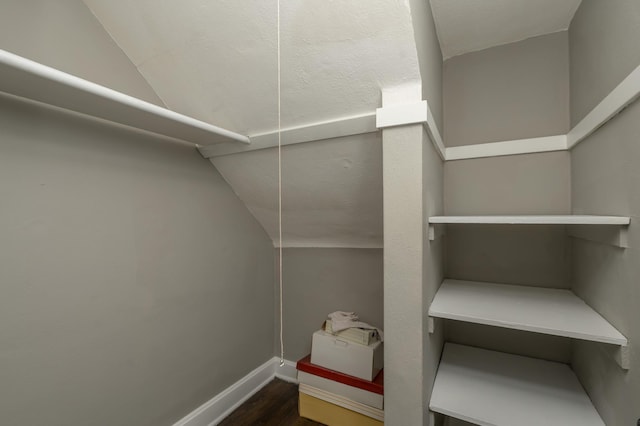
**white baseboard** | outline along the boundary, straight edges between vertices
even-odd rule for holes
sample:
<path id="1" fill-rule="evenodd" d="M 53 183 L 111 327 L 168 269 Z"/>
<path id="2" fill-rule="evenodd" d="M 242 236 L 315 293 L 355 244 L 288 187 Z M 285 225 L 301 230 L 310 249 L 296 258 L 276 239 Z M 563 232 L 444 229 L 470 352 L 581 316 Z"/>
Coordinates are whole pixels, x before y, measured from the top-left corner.
<path id="1" fill-rule="evenodd" d="M 298 383 L 297 374 L 296 363 L 285 359 L 285 364 L 282 366 L 279 365 L 279 358 L 275 357 L 274 375 L 275 377 L 288 382 L 294 383 Z"/>
<path id="2" fill-rule="evenodd" d="M 276 377 L 291 382 L 297 382 L 296 373 L 295 362 L 285 360 L 285 366 L 279 367 L 279 357 L 274 357 L 255 369 L 235 383 L 202 405 L 174 424 L 173 426 L 213 426 L 219 423 L 253 395 Z"/>

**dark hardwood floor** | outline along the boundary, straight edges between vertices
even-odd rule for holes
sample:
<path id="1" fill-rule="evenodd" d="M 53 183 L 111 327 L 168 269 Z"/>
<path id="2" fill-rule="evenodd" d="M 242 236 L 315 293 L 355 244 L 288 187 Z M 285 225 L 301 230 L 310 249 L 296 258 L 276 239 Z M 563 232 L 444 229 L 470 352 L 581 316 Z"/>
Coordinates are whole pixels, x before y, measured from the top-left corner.
<path id="1" fill-rule="evenodd" d="M 220 426 L 236 426 L 240 425 L 245 426 L 255 425 L 274 426 L 322 426 L 322 424 L 306 419 L 299 417 L 298 412 L 298 386 L 278 379 L 274 379 L 233 412 L 224 420 L 220 424 Z"/>

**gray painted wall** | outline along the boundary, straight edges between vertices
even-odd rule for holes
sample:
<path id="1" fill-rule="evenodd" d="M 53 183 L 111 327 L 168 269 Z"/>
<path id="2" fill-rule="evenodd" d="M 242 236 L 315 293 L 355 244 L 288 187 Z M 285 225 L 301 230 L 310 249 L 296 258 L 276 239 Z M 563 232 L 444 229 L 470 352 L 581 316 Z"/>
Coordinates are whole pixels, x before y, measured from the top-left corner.
<path id="1" fill-rule="evenodd" d="M 0 308 L 0 425 L 160 425 L 174 422 L 273 356 L 273 248 L 268 237 L 210 163 L 190 147 L 2 96 L 0 102 L 0 281 L 2 289 Z M 80 2 L 20 2 L 13 2 L 0 14 L 3 48 L 38 59 L 55 59 L 65 70 L 139 96 L 154 99 L 148 87 Z M 6 25 L 13 25 L 9 35 L 5 35 Z"/>
<path id="2" fill-rule="evenodd" d="M 640 131 L 640 103 L 635 102 L 571 151 L 572 167 L 572 211 L 577 214 L 631 215 L 630 248 L 624 249 L 575 239 L 573 243 L 572 270 L 574 291 L 623 333 L 631 342 L 631 369 L 625 373 L 606 353 L 606 345 L 578 342 L 573 342 L 572 365 L 606 424 L 611 425 L 635 425 L 640 416 L 640 352 L 634 349 L 640 338 L 640 288 L 637 283 L 640 272 L 640 199 L 638 189 L 640 185 L 638 135 Z M 640 3 L 632 0 L 618 0 L 607 2 L 584 0 L 570 26 L 572 82 L 572 118 L 577 121 L 594 106 L 632 70 L 640 64 Z"/>
<path id="3" fill-rule="evenodd" d="M 420 70 L 422 86 L 422 99 L 427 100 L 431 111 L 442 134 L 443 126 L 443 97 L 442 74 L 442 55 L 437 35 L 430 2 L 422 0 L 411 0 L 410 4 L 414 35 Z"/>
<path id="4" fill-rule="evenodd" d="M 591 0 L 583 0 L 572 21 L 569 33 L 570 50 L 571 110 L 571 125 L 574 126 L 634 69 L 640 64 L 640 44 L 637 39 L 640 32 L 640 3 L 636 0 L 613 0 L 609 1 Z"/>
<path id="5" fill-rule="evenodd" d="M 454 146 L 564 134 L 569 130 L 569 94 L 568 39 L 567 32 L 560 32 L 450 58 L 444 62 L 443 72 L 444 98 L 444 138 L 447 146 Z"/>
<path id="6" fill-rule="evenodd" d="M 561 134 L 568 130 L 568 58 L 567 33 L 562 32 L 451 58 L 444 65 L 445 140 L 449 146 Z M 568 214 L 571 210 L 570 154 L 566 152 L 546 153 L 445 162 L 444 170 L 444 210 L 447 215 L 501 214 Z M 570 248 L 563 227 L 449 226 L 446 233 L 445 275 L 450 278 L 550 287 L 566 288 L 570 286 L 569 266 Z M 446 340 L 508 352 L 566 362 L 570 360 L 570 342 L 564 339 L 449 321 L 446 325 Z"/>
<path id="7" fill-rule="evenodd" d="M 339 310 L 356 312 L 362 320 L 378 327 L 383 328 L 383 249 L 329 248 L 285 248 L 283 253 L 284 319 L 284 346 L 286 359 L 295 361 L 311 353 L 312 333 L 319 329 L 329 313 Z M 276 302 L 276 318 L 275 329 L 279 331 L 279 306 Z M 275 340 L 275 353 L 279 354 L 279 335 L 276 331 Z M 278 295 L 277 280 L 276 282 L 276 300 Z"/>
<path id="8" fill-rule="evenodd" d="M 570 155 L 566 151 L 534 154 L 453 161 L 445 162 L 445 212 L 451 215 L 478 214 L 565 214 L 570 212 Z"/>
<path id="9" fill-rule="evenodd" d="M 24 57 L 158 105 L 164 106 L 160 99 L 124 53 L 115 43 L 99 22 L 81 0 L 3 0 L 0 16 L 0 48 Z"/>

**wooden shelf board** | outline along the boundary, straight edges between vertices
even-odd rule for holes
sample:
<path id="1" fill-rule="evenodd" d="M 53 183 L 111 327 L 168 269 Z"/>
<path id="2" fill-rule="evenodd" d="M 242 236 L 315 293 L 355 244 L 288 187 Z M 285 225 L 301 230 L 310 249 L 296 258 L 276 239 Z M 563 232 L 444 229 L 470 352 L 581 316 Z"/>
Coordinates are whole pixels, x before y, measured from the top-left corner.
<path id="1" fill-rule="evenodd" d="M 628 225 L 630 222 L 630 217 L 616 216 L 574 215 L 508 215 L 504 216 L 494 215 L 488 215 L 484 216 L 435 216 L 429 217 L 429 224 L 518 224 L 541 225 Z"/>
<path id="2" fill-rule="evenodd" d="M 443 354 L 436 377 L 430 402 L 430 409 L 435 412 L 483 426 L 605 426 L 603 422 L 574 374 L 568 365 L 448 343 L 444 347 Z"/>
<path id="3" fill-rule="evenodd" d="M 201 145 L 206 145 L 233 141 L 248 144 L 250 138 L 130 96 L 30 60 L 0 49 L 0 91 L 12 95 L 116 123 Z"/>
<path id="4" fill-rule="evenodd" d="M 600 315 L 569 290 L 543 288 L 446 279 L 442 284 L 430 306 L 429 316 L 448 319 L 559 336 L 624 346 L 628 343 L 626 338 Z"/>

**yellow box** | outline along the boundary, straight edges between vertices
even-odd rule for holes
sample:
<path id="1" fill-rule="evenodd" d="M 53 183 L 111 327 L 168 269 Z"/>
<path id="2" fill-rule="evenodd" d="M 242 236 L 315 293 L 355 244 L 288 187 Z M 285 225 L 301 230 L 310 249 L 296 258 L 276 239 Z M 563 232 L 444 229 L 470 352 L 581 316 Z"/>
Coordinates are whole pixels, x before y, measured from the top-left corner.
<path id="1" fill-rule="evenodd" d="M 299 412 L 300 416 L 312 420 L 331 426 L 381 426 L 385 423 L 364 415 L 322 400 L 303 393 L 299 393 Z"/>

